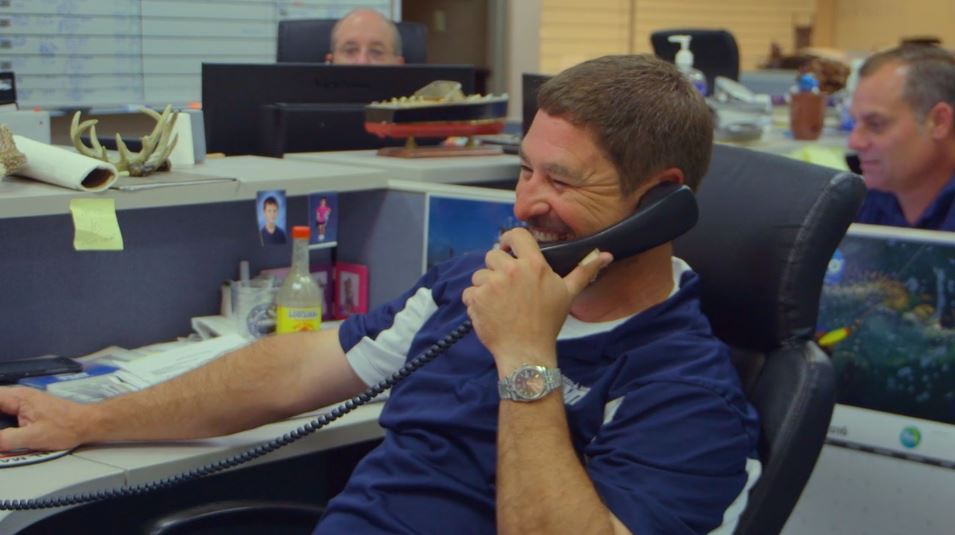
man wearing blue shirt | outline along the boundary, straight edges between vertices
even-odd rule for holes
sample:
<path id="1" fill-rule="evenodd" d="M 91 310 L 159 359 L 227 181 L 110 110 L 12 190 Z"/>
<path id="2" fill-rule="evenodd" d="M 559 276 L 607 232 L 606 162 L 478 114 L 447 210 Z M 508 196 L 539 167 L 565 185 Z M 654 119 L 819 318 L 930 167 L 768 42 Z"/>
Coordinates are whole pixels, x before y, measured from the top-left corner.
<path id="1" fill-rule="evenodd" d="M 858 153 L 864 179 L 869 189 L 856 221 L 871 224 L 955 231 L 955 57 L 947 51 L 933 47 L 909 45 L 878 53 L 868 58 L 860 70 L 860 80 L 852 98 L 851 112 L 856 122 L 849 139 L 849 147 Z"/>
<path id="2" fill-rule="evenodd" d="M 24 447 L 55 450 L 86 442 L 196 438 L 231 433 L 351 397 L 393 372 L 469 318 L 475 330 L 393 388 L 379 420 L 386 432 L 382 443 L 358 464 L 343 491 L 330 501 L 315 533 L 401 533 L 696 534 L 733 531 L 762 467 L 756 455 L 759 418 L 744 396 L 726 345 L 715 338 L 700 308 L 700 280 L 666 243 L 624 259 L 594 249 L 566 278 L 555 274 L 544 260 L 538 244 L 587 237 L 626 218 L 650 189 L 665 183 L 683 183 L 695 189 L 705 173 L 712 148 L 713 123 L 703 98 L 673 65 L 651 56 L 606 56 L 572 67 L 541 86 L 538 113 L 521 146 L 521 169 L 516 188 L 515 215 L 529 225 L 503 234 L 500 250 L 454 258 L 430 270 L 409 290 L 365 315 L 350 316 L 339 329 L 268 337 L 157 387 L 90 405 L 75 404 L 24 388 L 0 388 L 0 411 L 19 415 L 21 428 L 0 430 L 0 450 Z"/>

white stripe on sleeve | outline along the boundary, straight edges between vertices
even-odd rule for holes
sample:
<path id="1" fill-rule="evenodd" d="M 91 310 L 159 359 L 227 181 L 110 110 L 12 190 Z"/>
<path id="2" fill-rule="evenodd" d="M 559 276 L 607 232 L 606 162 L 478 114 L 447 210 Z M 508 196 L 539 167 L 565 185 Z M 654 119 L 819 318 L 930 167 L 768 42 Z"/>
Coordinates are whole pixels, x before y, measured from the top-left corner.
<path id="1" fill-rule="evenodd" d="M 437 309 L 429 288 L 421 288 L 405 302 L 405 307 L 394 316 L 392 326 L 380 332 L 375 339 L 365 336 L 346 353 L 349 363 L 357 375 L 368 385 L 373 385 L 388 377 L 396 371 L 405 363 L 412 341 L 421 327 Z"/>

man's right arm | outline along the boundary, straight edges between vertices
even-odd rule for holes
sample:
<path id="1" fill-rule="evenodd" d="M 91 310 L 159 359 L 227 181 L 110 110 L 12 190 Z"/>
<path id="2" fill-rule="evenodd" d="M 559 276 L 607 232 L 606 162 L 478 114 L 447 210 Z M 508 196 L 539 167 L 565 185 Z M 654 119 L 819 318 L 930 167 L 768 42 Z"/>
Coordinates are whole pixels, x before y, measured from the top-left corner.
<path id="1" fill-rule="evenodd" d="M 21 427 L 0 431 L 0 451 L 18 448 L 45 449 L 65 449 L 82 443 L 121 440 L 162 440 L 199 438 L 229 434 L 281 419 L 351 397 L 367 387 L 352 370 L 339 343 L 337 330 L 325 330 L 314 333 L 290 334 L 265 338 L 174 379 L 142 391 L 113 398 L 97 404 L 85 405 L 59 399 L 29 388 L 0 388 L 0 411 L 18 415 Z"/>

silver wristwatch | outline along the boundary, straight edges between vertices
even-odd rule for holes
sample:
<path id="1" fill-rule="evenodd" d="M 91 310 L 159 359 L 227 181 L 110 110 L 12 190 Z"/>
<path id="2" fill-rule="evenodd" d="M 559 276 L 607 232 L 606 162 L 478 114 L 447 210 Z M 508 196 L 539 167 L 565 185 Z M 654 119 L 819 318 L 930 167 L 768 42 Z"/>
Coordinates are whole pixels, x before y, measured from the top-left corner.
<path id="1" fill-rule="evenodd" d="M 501 399 L 525 402 L 539 400 L 562 385 L 560 370 L 556 368 L 549 368 L 542 366 L 522 365 L 507 377 L 499 380 L 499 394 Z"/>

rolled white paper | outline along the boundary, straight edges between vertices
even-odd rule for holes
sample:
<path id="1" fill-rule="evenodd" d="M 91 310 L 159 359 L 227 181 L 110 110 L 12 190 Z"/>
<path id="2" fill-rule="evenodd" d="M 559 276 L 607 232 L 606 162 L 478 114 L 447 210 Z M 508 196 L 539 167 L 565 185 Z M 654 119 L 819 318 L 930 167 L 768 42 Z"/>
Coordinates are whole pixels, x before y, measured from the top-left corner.
<path id="1" fill-rule="evenodd" d="M 14 142 L 18 150 L 26 156 L 26 165 L 18 170 L 16 174 L 52 184 L 82 191 L 104 191 L 117 179 L 118 172 L 114 165 L 65 149 L 42 143 L 22 136 L 14 135 Z"/>

